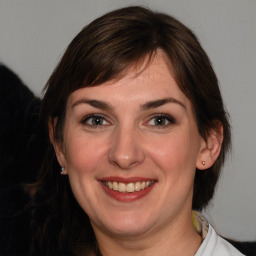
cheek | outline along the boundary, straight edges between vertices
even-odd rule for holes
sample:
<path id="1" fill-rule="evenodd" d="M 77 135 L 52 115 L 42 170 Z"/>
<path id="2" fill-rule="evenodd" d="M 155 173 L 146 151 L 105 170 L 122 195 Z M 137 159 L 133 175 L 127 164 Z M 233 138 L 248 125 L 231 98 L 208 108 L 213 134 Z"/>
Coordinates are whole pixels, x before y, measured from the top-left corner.
<path id="1" fill-rule="evenodd" d="M 70 171 L 75 172 L 80 175 L 87 174 L 93 172 L 96 168 L 103 156 L 106 150 L 106 143 L 104 143 L 104 139 L 98 139 L 93 138 L 93 140 L 88 136 L 81 135 L 77 135 L 72 137 L 67 140 L 68 142 L 66 145 L 66 156 L 68 167 Z"/>
<path id="2" fill-rule="evenodd" d="M 77 201 L 83 210 L 90 216 L 94 213 L 95 205 L 100 204 L 101 203 L 97 201 L 100 199 L 95 188 L 97 185 L 97 179 L 98 171 L 102 165 L 103 154 L 105 150 L 102 146 L 102 140 L 91 140 L 89 136 L 80 135 L 76 136 L 69 137 L 65 146 L 66 150 L 66 154 L 68 174 L 70 182 L 71 187 L 74 195 Z"/>
<path id="3" fill-rule="evenodd" d="M 187 176 L 189 171 L 193 175 L 196 166 L 196 162 L 198 153 L 198 146 L 196 141 L 193 136 L 187 135 L 186 133 L 178 134 L 173 133 L 161 138 L 157 138 L 153 143 L 154 147 L 150 146 L 150 156 L 166 175 L 172 174 L 172 175 L 176 174 L 179 176 L 184 173 Z"/>

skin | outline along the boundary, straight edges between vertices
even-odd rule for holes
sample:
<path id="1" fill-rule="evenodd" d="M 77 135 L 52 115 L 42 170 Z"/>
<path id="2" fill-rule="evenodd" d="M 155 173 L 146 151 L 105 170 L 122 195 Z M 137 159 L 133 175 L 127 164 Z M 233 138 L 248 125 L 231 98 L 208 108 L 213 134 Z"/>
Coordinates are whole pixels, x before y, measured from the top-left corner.
<path id="1" fill-rule="evenodd" d="M 221 140 L 214 131 L 206 141 L 199 135 L 190 101 L 179 88 L 170 71 L 166 56 L 159 50 L 151 63 L 140 72 L 135 68 L 131 68 L 124 77 L 117 81 L 112 81 L 93 87 L 82 88 L 72 93 L 68 99 L 66 109 L 66 117 L 61 145 L 52 139 L 60 165 L 65 167 L 65 174 L 68 174 L 73 192 L 79 204 L 89 217 L 101 251 L 104 256 L 113 255 L 181 255 L 194 255 L 201 243 L 201 238 L 193 227 L 191 217 L 194 175 L 196 169 L 207 169 L 212 165 L 218 156 L 221 145 Z M 148 194 L 140 199 L 129 202 L 119 201 L 107 194 L 102 187 L 100 180 L 112 176 L 124 178 L 137 177 L 148 178 L 155 181 L 154 185 Z M 160 104 L 148 104 L 156 101 Z M 204 166 L 201 161 L 206 161 Z"/>

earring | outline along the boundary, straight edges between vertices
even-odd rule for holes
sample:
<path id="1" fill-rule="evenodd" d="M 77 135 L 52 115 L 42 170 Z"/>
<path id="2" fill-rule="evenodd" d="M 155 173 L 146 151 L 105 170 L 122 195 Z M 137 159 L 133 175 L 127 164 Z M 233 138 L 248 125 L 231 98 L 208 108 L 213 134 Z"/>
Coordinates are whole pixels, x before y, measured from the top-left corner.
<path id="1" fill-rule="evenodd" d="M 61 167 L 61 169 L 60 174 L 63 175 L 64 175 L 65 169 L 65 167 Z"/>
<path id="2" fill-rule="evenodd" d="M 202 161 L 202 165 L 206 166 L 205 165 L 205 161 Z"/>

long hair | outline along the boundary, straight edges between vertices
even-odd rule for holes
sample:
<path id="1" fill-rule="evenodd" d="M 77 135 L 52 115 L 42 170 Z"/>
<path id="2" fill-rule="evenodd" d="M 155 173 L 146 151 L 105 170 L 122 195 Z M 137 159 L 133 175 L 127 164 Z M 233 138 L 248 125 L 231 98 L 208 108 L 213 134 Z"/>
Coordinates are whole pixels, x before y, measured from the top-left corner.
<path id="1" fill-rule="evenodd" d="M 180 89 L 191 101 L 200 135 L 205 138 L 209 135 L 210 131 L 222 124 L 224 138 L 220 155 L 212 167 L 204 171 L 196 170 L 193 200 L 193 208 L 199 210 L 206 206 L 213 196 L 215 187 L 226 152 L 230 145 L 230 129 L 227 114 L 223 105 L 217 79 L 210 61 L 193 32 L 173 17 L 162 13 L 158 13 L 142 7 L 134 6 L 113 11 L 95 20 L 83 29 L 73 40 L 68 47 L 61 60 L 48 81 L 42 103 L 41 117 L 46 127 L 48 123 L 56 120 L 54 139 L 60 143 L 64 140 L 62 132 L 65 121 L 65 111 L 67 99 L 71 93 L 80 88 L 90 86 L 96 86 L 105 82 L 123 77 L 131 65 L 140 65 L 145 59 L 150 61 L 158 49 L 163 50 L 170 62 L 170 68 Z M 60 167 L 58 163 L 52 146 L 49 141 L 48 148 L 37 185 L 38 189 L 34 202 L 34 225 L 36 233 L 32 251 L 37 255 L 54 253 L 63 254 L 78 254 L 84 251 L 88 256 L 90 252 L 97 254 L 97 246 L 91 225 L 88 217 L 79 206 L 74 197 L 70 188 L 68 178 L 59 175 Z"/>

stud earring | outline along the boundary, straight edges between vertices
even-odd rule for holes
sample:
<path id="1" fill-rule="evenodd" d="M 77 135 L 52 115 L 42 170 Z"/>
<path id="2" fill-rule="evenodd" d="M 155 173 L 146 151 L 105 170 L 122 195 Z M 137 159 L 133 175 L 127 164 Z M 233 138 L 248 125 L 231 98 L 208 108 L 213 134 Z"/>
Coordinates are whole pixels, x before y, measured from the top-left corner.
<path id="1" fill-rule="evenodd" d="M 202 161 L 202 163 L 205 167 L 205 161 Z"/>
<path id="2" fill-rule="evenodd" d="M 65 167 L 61 167 L 61 169 L 60 174 L 63 175 L 64 175 L 65 169 Z"/>

